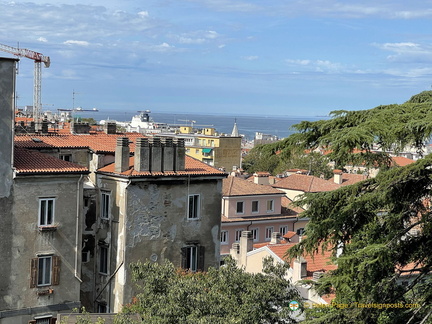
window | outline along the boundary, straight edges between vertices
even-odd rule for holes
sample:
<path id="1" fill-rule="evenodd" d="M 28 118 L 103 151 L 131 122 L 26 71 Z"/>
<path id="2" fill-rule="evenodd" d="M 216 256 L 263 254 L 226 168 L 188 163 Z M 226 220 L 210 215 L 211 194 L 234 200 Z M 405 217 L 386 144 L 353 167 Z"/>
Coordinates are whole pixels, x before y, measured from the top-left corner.
<path id="1" fill-rule="evenodd" d="M 255 228 L 251 229 L 251 231 L 253 239 L 254 242 L 259 241 L 259 230 L 258 228 Z"/>
<path id="2" fill-rule="evenodd" d="M 239 229 L 235 231 L 235 242 L 239 242 L 240 240 L 243 229 Z"/>
<path id="3" fill-rule="evenodd" d="M 43 198 L 39 199 L 39 226 L 46 226 L 53 225 L 54 223 L 55 202 L 55 198 Z"/>
<path id="4" fill-rule="evenodd" d="M 108 246 L 101 245 L 99 248 L 100 255 L 99 256 L 99 273 L 106 275 L 108 274 L 108 262 L 109 250 Z"/>
<path id="5" fill-rule="evenodd" d="M 31 260 L 31 279 L 30 288 L 40 287 L 59 284 L 60 266 L 60 257 L 52 255 L 47 255 L 35 258 Z"/>
<path id="6" fill-rule="evenodd" d="M 97 313 L 107 313 L 107 304 L 104 302 L 98 302 L 97 305 Z"/>
<path id="7" fill-rule="evenodd" d="M 189 270 L 193 272 L 200 271 L 204 270 L 204 247 L 197 244 L 188 246 L 182 248 L 182 260 L 183 268 Z"/>
<path id="8" fill-rule="evenodd" d="M 60 154 L 59 158 L 62 160 L 70 162 L 72 162 L 72 154 Z"/>
<path id="9" fill-rule="evenodd" d="M 259 201 L 252 201 L 252 213 L 258 213 L 259 211 Z"/>
<path id="10" fill-rule="evenodd" d="M 236 213 L 239 214 L 243 214 L 244 212 L 244 203 L 242 201 L 238 201 L 240 202 L 237 202 L 236 207 Z"/>
<path id="11" fill-rule="evenodd" d="M 268 200 L 267 203 L 267 212 L 275 211 L 274 210 L 274 200 Z"/>
<path id="12" fill-rule="evenodd" d="M 273 226 L 269 227 L 266 227 L 265 239 L 268 240 L 270 240 L 272 236 L 272 234 L 274 230 Z"/>
<path id="13" fill-rule="evenodd" d="M 298 234 L 296 235 L 302 236 L 304 233 L 304 228 L 301 228 L 297 229 L 296 233 Z"/>
<path id="14" fill-rule="evenodd" d="M 280 226 L 279 231 L 279 233 L 282 235 L 280 236 L 284 236 L 288 231 L 288 226 L 284 225 L 286 226 Z"/>
<path id="15" fill-rule="evenodd" d="M 108 192 L 102 192 L 101 197 L 101 218 L 104 219 L 109 219 L 110 217 L 110 193 Z"/>
<path id="16" fill-rule="evenodd" d="M 221 244 L 228 244 L 228 231 L 221 231 L 220 236 L 220 240 Z"/>
<path id="17" fill-rule="evenodd" d="M 195 219 L 199 218 L 200 206 L 200 195 L 198 194 L 193 194 L 188 196 L 188 219 Z"/>

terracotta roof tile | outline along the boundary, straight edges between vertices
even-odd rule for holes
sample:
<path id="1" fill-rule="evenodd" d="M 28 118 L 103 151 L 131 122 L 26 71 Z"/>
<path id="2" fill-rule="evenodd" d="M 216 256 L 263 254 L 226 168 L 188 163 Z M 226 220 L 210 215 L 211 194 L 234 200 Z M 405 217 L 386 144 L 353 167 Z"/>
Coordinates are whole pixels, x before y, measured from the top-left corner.
<path id="1" fill-rule="evenodd" d="M 15 148 L 14 153 L 14 166 L 16 170 L 17 174 L 51 174 L 74 173 L 88 173 L 88 169 L 77 164 L 65 161 L 49 155 L 40 153 L 36 151 L 19 148 Z"/>
<path id="2" fill-rule="evenodd" d="M 394 165 L 399 166 L 405 166 L 410 164 L 415 163 L 415 161 L 411 159 L 405 157 L 399 156 L 397 157 L 392 157 L 392 161 Z"/>
<path id="3" fill-rule="evenodd" d="M 284 192 L 280 190 L 274 188 L 269 185 L 260 185 L 240 178 L 238 177 L 230 176 L 223 180 L 223 188 L 222 192 L 223 196 L 234 196 L 255 195 L 284 194 Z"/>
<path id="4" fill-rule="evenodd" d="M 112 163 L 102 168 L 98 169 L 98 172 L 108 173 L 113 174 L 132 177 L 151 176 L 176 176 L 193 175 L 197 176 L 204 175 L 209 175 L 226 176 L 226 173 L 215 168 L 205 163 L 186 155 L 185 158 L 185 171 L 175 171 L 155 172 L 143 171 L 139 172 L 134 170 L 134 157 L 130 157 L 129 162 L 129 169 L 125 171 L 120 173 L 115 171 L 115 163 Z"/>
<path id="5" fill-rule="evenodd" d="M 272 186 L 276 188 L 296 190 L 306 192 L 321 192 L 334 190 L 339 188 L 339 185 L 317 177 L 313 176 L 306 175 L 300 174 L 294 174 L 287 177 L 273 185 Z"/>

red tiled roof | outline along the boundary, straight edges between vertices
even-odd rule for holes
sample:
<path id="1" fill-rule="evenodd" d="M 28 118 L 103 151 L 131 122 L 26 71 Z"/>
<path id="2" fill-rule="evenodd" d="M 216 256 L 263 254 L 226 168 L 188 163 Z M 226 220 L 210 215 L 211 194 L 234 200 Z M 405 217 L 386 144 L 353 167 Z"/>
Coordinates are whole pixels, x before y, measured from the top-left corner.
<path id="1" fill-rule="evenodd" d="M 60 148 L 73 148 L 77 149 L 82 148 L 89 148 L 97 153 L 105 152 L 114 153 L 116 146 L 116 141 L 118 137 L 128 137 L 131 142 L 130 145 L 130 151 L 134 153 L 136 138 L 145 137 L 145 136 L 139 133 L 111 134 L 100 133 L 84 134 L 56 134 L 44 135 L 40 134 L 34 135 L 16 135 L 14 141 L 16 147 L 30 148 L 32 149 L 53 148 L 51 147 Z"/>
<path id="2" fill-rule="evenodd" d="M 223 196 L 234 196 L 257 195 L 270 195 L 279 194 L 283 195 L 283 192 L 268 185 L 260 185 L 240 178 L 238 177 L 230 176 L 223 180 L 223 188 L 222 192 Z"/>
<path id="3" fill-rule="evenodd" d="M 405 157 L 399 156 L 395 157 L 392 157 L 392 161 L 394 165 L 399 166 L 405 166 L 410 164 L 415 163 L 415 161 L 411 159 Z"/>
<path id="4" fill-rule="evenodd" d="M 272 186 L 276 188 L 288 189 L 301 191 L 306 192 L 321 192 L 335 190 L 339 188 L 339 185 L 317 177 L 313 176 L 306 175 L 300 174 L 293 174 L 283 179 Z"/>
<path id="5" fill-rule="evenodd" d="M 281 198 L 281 203 L 282 207 L 293 211 L 294 212 L 299 214 L 304 211 L 304 208 L 296 206 L 293 205 L 293 201 L 287 197 L 285 196 Z"/>
<path id="6" fill-rule="evenodd" d="M 77 164 L 65 161 L 52 156 L 34 151 L 21 148 L 15 148 L 14 153 L 14 166 L 18 175 L 33 174 L 45 174 L 47 173 L 52 174 L 75 173 L 88 173 L 88 169 Z"/>
<path id="7" fill-rule="evenodd" d="M 284 220 L 288 220 L 298 217 L 297 213 L 284 213 L 286 214 L 277 215 L 273 215 L 269 216 L 265 215 L 257 216 L 235 217 L 228 217 L 221 215 L 221 222 L 224 223 L 230 223 L 247 221 L 251 221 L 255 222 L 273 220 L 278 220 L 282 221 Z"/>
<path id="8" fill-rule="evenodd" d="M 341 186 L 344 186 L 353 184 L 367 179 L 367 178 L 365 175 L 361 174 L 356 174 L 342 173 L 342 181 Z M 329 181 L 334 182 L 333 178 L 332 178 L 327 181 Z"/>
<path id="9" fill-rule="evenodd" d="M 98 168 L 98 172 L 108 173 L 116 175 L 120 175 L 129 177 L 152 176 L 173 176 L 196 175 L 194 176 L 209 175 L 226 176 L 226 173 L 215 168 L 205 163 L 186 155 L 185 158 L 185 171 L 175 171 L 155 172 L 143 171 L 139 172 L 134 170 L 134 157 L 130 157 L 129 162 L 129 169 L 123 172 L 115 172 L 115 163 L 112 163 L 99 169 Z"/>
<path id="10" fill-rule="evenodd" d="M 306 254 L 302 256 L 307 261 L 307 277 L 309 280 L 312 276 L 313 272 L 320 271 L 324 272 L 337 269 L 337 265 L 331 263 L 332 251 L 324 251 L 324 253 L 318 252 L 313 254 L 313 256 Z M 288 243 L 286 244 L 270 244 L 266 246 L 282 260 L 287 260 L 285 257 L 286 251 L 297 243 Z M 291 268 L 292 266 L 292 260 L 291 262 Z"/>

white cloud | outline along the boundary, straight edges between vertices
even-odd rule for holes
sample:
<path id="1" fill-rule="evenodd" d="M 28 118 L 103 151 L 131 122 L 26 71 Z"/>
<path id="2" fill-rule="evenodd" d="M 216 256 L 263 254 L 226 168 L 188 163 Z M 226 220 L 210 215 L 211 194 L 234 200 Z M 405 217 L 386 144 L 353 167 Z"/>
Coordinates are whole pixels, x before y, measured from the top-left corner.
<path id="1" fill-rule="evenodd" d="M 39 42 L 43 42 L 46 43 L 47 41 L 48 40 L 44 37 L 40 37 L 37 39 Z"/>
<path id="2" fill-rule="evenodd" d="M 303 71 L 310 71 L 324 73 L 341 73 L 352 72 L 352 70 L 339 63 L 335 63 L 328 60 L 320 60 L 298 59 L 286 59 L 285 62 L 289 67 L 293 68 L 297 68 Z"/>
<path id="3" fill-rule="evenodd" d="M 63 44 L 68 45 L 72 45 L 85 46 L 89 46 L 89 42 L 85 41 L 72 40 L 68 40 L 63 43 Z"/>
<path id="4" fill-rule="evenodd" d="M 241 57 L 244 59 L 249 61 L 253 61 L 258 59 L 260 57 L 256 56 L 244 56 L 246 57 Z"/>

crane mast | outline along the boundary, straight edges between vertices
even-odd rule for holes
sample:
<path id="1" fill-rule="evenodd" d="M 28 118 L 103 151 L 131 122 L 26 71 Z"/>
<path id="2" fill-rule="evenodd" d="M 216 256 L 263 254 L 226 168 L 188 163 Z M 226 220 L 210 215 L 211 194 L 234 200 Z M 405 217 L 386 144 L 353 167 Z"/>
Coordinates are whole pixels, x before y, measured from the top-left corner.
<path id="1" fill-rule="evenodd" d="M 39 126 L 39 120 L 41 112 L 41 92 L 42 62 L 47 69 L 50 65 L 50 58 L 42 54 L 28 49 L 16 48 L 6 45 L 0 43 L 0 50 L 20 57 L 25 57 L 34 60 L 35 65 L 34 70 L 34 78 L 33 101 L 33 117 L 35 122 L 36 130 L 38 130 Z"/>

